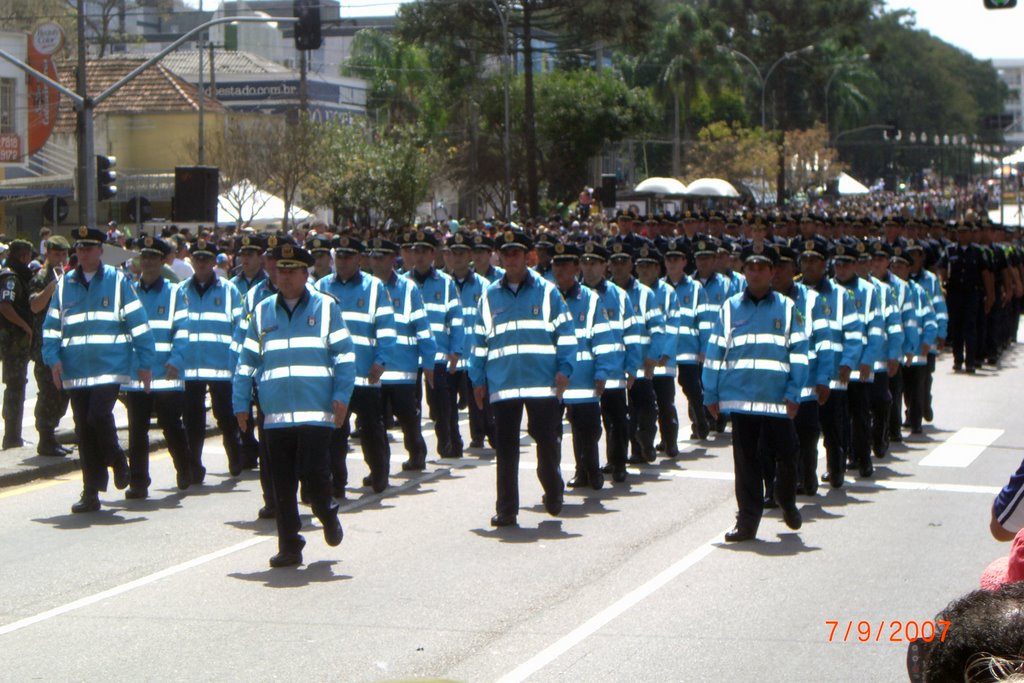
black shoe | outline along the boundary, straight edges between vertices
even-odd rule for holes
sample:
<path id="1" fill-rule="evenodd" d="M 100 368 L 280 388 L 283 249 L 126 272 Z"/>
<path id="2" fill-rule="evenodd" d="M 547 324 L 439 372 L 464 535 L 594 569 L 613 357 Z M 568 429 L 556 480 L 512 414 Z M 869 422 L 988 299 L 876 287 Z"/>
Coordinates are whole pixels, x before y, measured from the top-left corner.
<path id="1" fill-rule="evenodd" d="M 953 368 L 954 373 L 959 373 L 963 372 L 963 365 L 960 363 L 954 363 Z"/>
<path id="2" fill-rule="evenodd" d="M 65 455 L 70 455 L 74 453 L 74 448 L 58 443 L 57 450 L 61 452 Z"/>
<path id="3" fill-rule="evenodd" d="M 859 474 L 861 478 L 871 478 L 873 475 L 873 467 L 869 462 L 867 466 L 861 467 L 859 469 Z"/>
<path id="4" fill-rule="evenodd" d="M 697 430 L 697 435 L 699 440 L 703 440 L 707 439 L 710 433 L 710 426 L 706 423 L 702 425 L 698 425 Z"/>
<path id="5" fill-rule="evenodd" d="M 615 468 L 613 464 L 608 464 L 601 468 L 601 472 L 605 474 L 612 474 L 615 472 Z"/>
<path id="6" fill-rule="evenodd" d="M 268 505 L 264 505 L 264 506 L 260 508 L 257 514 L 258 519 L 265 520 L 272 519 L 276 519 L 276 508 Z"/>
<path id="7" fill-rule="evenodd" d="M 113 475 L 115 489 L 122 490 L 130 485 L 130 469 L 126 458 L 123 456 L 116 461 L 112 467 L 114 476 Z"/>
<path id="8" fill-rule="evenodd" d="M 190 468 L 191 480 L 192 485 L 199 485 L 203 484 L 205 477 L 206 472 L 206 468 L 201 466 L 197 468 L 193 466 Z"/>
<path id="9" fill-rule="evenodd" d="M 192 482 L 191 470 L 186 467 L 176 472 L 176 483 L 180 491 L 188 489 Z"/>
<path id="10" fill-rule="evenodd" d="M 71 509 L 72 513 L 87 513 L 99 511 L 101 507 L 98 493 L 83 490 L 79 501 L 72 505 Z"/>
<path id="11" fill-rule="evenodd" d="M 655 463 L 657 459 L 657 451 L 654 449 L 643 449 L 641 455 L 647 464 Z"/>
<path id="12" fill-rule="evenodd" d="M 756 539 L 756 531 L 737 526 L 726 533 L 724 537 L 725 541 L 730 543 L 747 541 Z"/>
<path id="13" fill-rule="evenodd" d="M 328 546 L 335 547 L 341 544 L 343 537 L 343 528 L 336 514 L 329 524 L 325 524 L 323 532 L 325 540 Z"/>
<path id="14" fill-rule="evenodd" d="M 375 484 L 372 487 L 372 491 L 375 493 L 380 493 L 387 489 L 389 485 L 388 481 L 386 480 L 379 485 Z"/>
<path id="15" fill-rule="evenodd" d="M 552 516 L 558 516 L 562 510 L 564 498 L 562 494 L 556 496 L 550 497 L 546 494 L 542 496 L 542 501 L 546 511 Z"/>
<path id="16" fill-rule="evenodd" d="M 490 519 L 491 526 L 496 527 L 500 527 L 517 526 L 516 515 L 496 514 Z"/>
<path id="17" fill-rule="evenodd" d="M 627 459 L 627 464 L 639 465 L 643 465 L 648 464 L 653 461 L 649 461 L 645 458 L 638 455 L 634 455 Z"/>
<path id="18" fill-rule="evenodd" d="M 812 487 L 803 486 L 800 494 L 810 497 L 814 497 L 817 493 L 817 486 L 816 484 Z"/>
<path id="19" fill-rule="evenodd" d="M 271 557 L 269 563 L 272 568 L 279 568 L 291 566 L 297 566 L 302 564 L 303 560 L 301 551 L 282 551 Z"/>
<path id="20" fill-rule="evenodd" d="M 619 483 L 625 482 L 627 476 L 627 472 L 624 467 L 619 469 L 613 469 L 612 476 L 614 482 Z"/>
<path id="21" fill-rule="evenodd" d="M 923 433 L 923 431 L 922 427 L 918 426 L 911 429 L 911 434 L 915 435 L 919 435 Z"/>
<path id="22" fill-rule="evenodd" d="M 926 406 L 923 411 L 923 416 L 924 420 L 930 423 L 933 422 L 934 415 L 933 414 L 933 410 L 931 406 Z"/>
<path id="23" fill-rule="evenodd" d="M 148 498 L 148 488 L 142 487 L 130 486 L 125 492 L 125 499 L 139 500 Z"/>
<path id="24" fill-rule="evenodd" d="M 332 481 L 331 492 L 332 498 L 341 499 L 346 499 L 346 488 L 344 484 L 340 484 Z"/>
<path id="25" fill-rule="evenodd" d="M 783 519 L 787 527 L 793 530 L 797 530 L 801 528 L 802 524 L 802 517 L 800 512 L 796 505 L 783 510 Z"/>
<path id="26" fill-rule="evenodd" d="M 890 443 L 902 443 L 903 439 L 902 432 L 890 434 Z"/>
<path id="27" fill-rule="evenodd" d="M 577 474 L 567 482 L 566 486 L 572 489 L 581 488 L 585 487 L 589 485 L 589 477 L 581 474 Z"/>
<path id="28" fill-rule="evenodd" d="M 62 449 L 52 448 L 47 448 L 40 445 L 37 449 L 37 455 L 44 457 L 65 457 L 69 454 Z"/>
<path id="29" fill-rule="evenodd" d="M 663 452 L 667 449 L 664 442 L 658 442 L 660 443 L 656 444 L 655 449 L 658 452 Z"/>
<path id="30" fill-rule="evenodd" d="M 472 440 L 469 445 L 469 449 L 480 449 L 484 448 L 484 440 Z"/>
<path id="31" fill-rule="evenodd" d="M 425 464 L 409 459 L 402 463 L 401 468 L 404 471 L 421 471 L 425 469 Z"/>
<path id="32" fill-rule="evenodd" d="M 779 507 L 779 506 L 774 497 L 770 495 L 765 495 L 763 501 L 763 507 L 766 509 L 774 509 Z"/>
<path id="33" fill-rule="evenodd" d="M 2 450 L 7 450 L 24 447 L 25 442 L 21 439 L 4 439 L 2 443 Z"/>
<path id="34" fill-rule="evenodd" d="M 976 367 L 972 366 L 967 366 L 966 371 L 967 374 L 976 374 Z"/>
<path id="35" fill-rule="evenodd" d="M 699 440 L 700 438 L 697 432 L 695 431 L 691 431 L 689 438 L 691 440 Z"/>
<path id="36" fill-rule="evenodd" d="M 603 488 L 605 481 L 605 479 L 602 473 L 598 471 L 591 474 L 589 478 L 590 485 L 593 490 L 599 490 Z"/>
<path id="37" fill-rule="evenodd" d="M 372 479 L 370 475 L 368 475 L 363 477 L 362 481 L 362 485 L 365 487 L 370 487 L 372 484 Z"/>

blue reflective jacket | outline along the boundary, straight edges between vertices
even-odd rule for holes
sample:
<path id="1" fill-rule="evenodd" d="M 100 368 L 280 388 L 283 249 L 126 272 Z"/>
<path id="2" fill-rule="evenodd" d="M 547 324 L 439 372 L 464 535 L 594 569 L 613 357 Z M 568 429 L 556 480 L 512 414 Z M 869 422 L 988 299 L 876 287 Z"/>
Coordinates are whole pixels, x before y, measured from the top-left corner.
<path id="1" fill-rule="evenodd" d="M 568 389 L 563 394 L 562 401 L 567 404 L 582 403 L 595 403 L 600 401 L 595 389 L 595 381 L 605 381 L 621 371 L 624 361 L 625 348 L 621 341 L 621 333 L 617 337 L 603 311 L 597 293 L 577 283 L 571 290 L 562 294 L 573 320 L 577 345 L 576 362 L 573 368 Z"/>
<path id="2" fill-rule="evenodd" d="M 371 366 L 377 363 L 385 366 L 396 339 L 393 311 L 390 298 L 384 285 L 379 279 L 369 274 L 359 271 L 350 280 L 342 282 L 335 274 L 324 277 L 316 283 L 315 288 L 334 297 L 338 303 L 355 350 L 356 386 L 371 386 L 367 380 Z"/>
<path id="3" fill-rule="evenodd" d="M 436 345 L 419 289 L 413 281 L 393 272 L 390 278 L 384 283 L 392 302 L 396 335 L 396 340 L 385 363 L 385 371 L 382 377 L 382 384 L 412 384 L 416 382 L 419 369 L 434 371 L 436 352 Z"/>
<path id="4" fill-rule="evenodd" d="M 449 354 L 464 355 L 465 344 L 464 339 L 465 331 L 458 294 L 454 282 L 451 277 L 444 273 L 433 269 L 423 278 L 413 270 L 405 275 L 419 287 L 437 348 L 435 359 L 436 364 L 447 364 Z"/>
<path id="5" fill-rule="evenodd" d="M 192 276 L 181 283 L 188 305 L 189 329 L 188 344 L 185 350 L 184 380 L 231 381 L 237 360 L 237 347 L 234 343 L 234 336 L 242 315 L 241 296 L 237 288 L 224 278 L 215 276 L 206 289 L 200 288 Z"/>
<path id="6" fill-rule="evenodd" d="M 180 286 L 161 277 L 148 288 L 140 281 L 136 286 L 136 291 L 147 315 L 155 346 L 155 354 L 151 368 L 152 374 L 151 391 L 184 391 L 183 373 L 185 348 L 188 342 L 188 310 L 184 292 Z M 124 391 L 141 391 L 145 388 L 137 378 L 123 386 Z M 166 378 L 168 363 L 179 371 L 177 379 L 171 380 Z M 137 377 L 138 364 L 136 359 L 131 375 Z"/>
<path id="7" fill-rule="evenodd" d="M 697 365 L 698 356 L 704 352 L 714 324 L 714 319 L 708 310 L 706 294 L 703 288 L 696 279 L 685 275 L 678 283 L 671 283 L 666 276 L 663 281 L 674 288 L 679 306 L 678 335 L 676 346 L 676 365 Z"/>
<path id="8" fill-rule="evenodd" d="M 603 280 L 591 290 L 599 297 L 599 305 L 609 323 L 615 339 L 625 347 L 620 358 L 621 362 L 607 380 L 605 390 L 626 389 L 626 373 L 633 375 L 642 363 L 641 331 L 637 319 L 633 316 L 631 303 L 624 290 L 608 280 Z"/>

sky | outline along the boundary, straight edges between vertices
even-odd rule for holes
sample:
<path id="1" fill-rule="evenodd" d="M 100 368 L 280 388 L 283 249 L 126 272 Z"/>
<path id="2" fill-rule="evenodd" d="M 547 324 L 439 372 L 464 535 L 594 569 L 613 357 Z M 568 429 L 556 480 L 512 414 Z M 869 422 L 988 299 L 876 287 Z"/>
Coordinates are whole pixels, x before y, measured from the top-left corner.
<path id="1" fill-rule="evenodd" d="M 985 10 L 982 0 L 887 0 L 888 9 L 911 9 L 917 13 L 917 27 L 927 30 L 944 41 L 953 44 L 982 59 L 1024 59 L 1024 0 L 1020 0 L 1020 4 L 1017 8 L 1005 10 Z M 341 0 L 342 17 L 386 16 L 394 14 L 403 0 L 392 2 L 385 0 Z M 203 0 L 206 8 L 218 4 L 218 0 Z M 186 0 L 189 4 L 198 5 L 199 0 Z"/>

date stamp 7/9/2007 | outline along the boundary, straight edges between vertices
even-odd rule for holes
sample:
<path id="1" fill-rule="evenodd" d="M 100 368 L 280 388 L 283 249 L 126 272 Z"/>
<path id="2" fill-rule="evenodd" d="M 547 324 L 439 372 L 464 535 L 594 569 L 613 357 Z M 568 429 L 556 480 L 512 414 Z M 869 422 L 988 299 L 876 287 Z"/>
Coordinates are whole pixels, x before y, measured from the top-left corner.
<path id="1" fill-rule="evenodd" d="M 880 620 L 825 620 L 828 642 L 858 642 L 862 643 L 875 642 L 909 643 L 919 639 L 929 643 L 935 641 L 944 642 L 950 625 L 950 621 Z"/>

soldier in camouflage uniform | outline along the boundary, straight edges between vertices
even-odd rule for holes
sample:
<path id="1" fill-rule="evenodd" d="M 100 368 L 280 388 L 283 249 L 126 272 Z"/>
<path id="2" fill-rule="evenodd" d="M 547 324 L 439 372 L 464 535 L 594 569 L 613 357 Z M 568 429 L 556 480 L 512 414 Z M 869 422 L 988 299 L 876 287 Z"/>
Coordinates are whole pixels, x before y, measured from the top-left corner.
<path id="1" fill-rule="evenodd" d="M 35 423 L 39 438 L 37 449 L 38 455 L 60 457 L 70 454 L 72 450 L 59 444 L 54 432 L 68 409 L 68 395 L 62 390 L 57 388 L 53 381 L 51 371 L 42 361 L 42 327 L 50 302 L 68 259 L 69 244 L 63 236 L 54 236 L 46 241 L 46 259 L 42 266 L 29 282 L 30 304 L 33 315 L 33 334 L 31 354 L 34 365 L 34 375 L 38 393 L 35 408 Z"/>
<path id="2" fill-rule="evenodd" d="M 4 450 L 23 446 L 22 425 L 28 365 L 33 337 L 28 287 L 32 275 L 28 265 L 32 258 L 32 244 L 26 240 L 16 239 L 11 243 L 7 258 L 0 274 L 0 350 L 3 360 L 2 380 L 5 386 L 3 404 L 4 434 L 2 444 Z"/>

